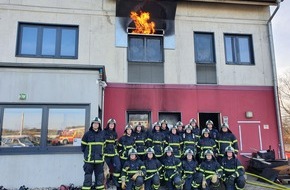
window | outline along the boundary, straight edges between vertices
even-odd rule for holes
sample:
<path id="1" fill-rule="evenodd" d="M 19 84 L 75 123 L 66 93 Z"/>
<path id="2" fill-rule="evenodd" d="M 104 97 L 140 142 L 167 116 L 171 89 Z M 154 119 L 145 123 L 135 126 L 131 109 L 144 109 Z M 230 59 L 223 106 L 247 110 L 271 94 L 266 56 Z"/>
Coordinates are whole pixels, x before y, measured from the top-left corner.
<path id="1" fill-rule="evenodd" d="M 150 120 L 151 120 L 150 116 L 150 112 L 146 111 L 128 111 L 127 114 L 127 120 L 128 120 L 127 122 L 131 124 L 134 127 L 139 124 L 143 125 L 145 129 L 150 129 L 151 131 L 150 126 Z"/>
<path id="2" fill-rule="evenodd" d="M 252 36 L 250 35 L 239 35 L 229 34 L 225 34 L 225 39 L 224 37 L 225 43 L 226 63 L 227 64 L 231 64 L 250 65 L 254 65 L 253 51 L 252 40 Z"/>
<path id="3" fill-rule="evenodd" d="M 1 140 L 0 148 L 2 152 L 44 152 L 55 152 L 60 151 L 64 152 L 71 151 L 79 151 L 80 147 L 81 139 L 85 131 L 85 126 L 88 126 L 89 122 L 88 120 L 89 106 L 87 105 L 64 105 L 60 106 L 50 105 L 0 105 L 0 118 L 4 119 L 0 122 Z"/>
<path id="4" fill-rule="evenodd" d="M 201 32 L 195 32 L 194 34 L 194 38 L 195 58 L 196 66 L 197 84 L 217 84 L 215 57 L 214 35 L 213 33 Z"/>
<path id="5" fill-rule="evenodd" d="M 77 56 L 78 48 L 78 26 L 73 26 L 51 25 L 42 25 L 34 24 L 20 23 L 19 26 L 17 48 L 17 56 L 33 57 L 56 58 L 69 58 L 76 59 L 78 55 Z"/>
<path id="6" fill-rule="evenodd" d="M 128 82 L 145 83 L 164 83 L 164 79 L 163 48 L 163 36 L 149 36 L 133 35 L 129 35 L 128 40 L 129 40 L 128 47 Z"/>
<path id="7" fill-rule="evenodd" d="M 157 36 L 151 36 L 133 35 L 129 35 L 128 52 L 128 61 L 135 62 L 163 62 L 163 37 Z"/>
<path id="8" fill-rule="evenodd" d="M 159 121 L 163 120 L 163 119 L 167 121 L 169 129 L 170 128 L 171 128 L 179 121 L 181 121 L 181 113 L 179 112 L 159 112 Z"/>
<path id="9" fill-rule="evenodd" d="M 204 33 L 196 32 L 195 34 L 194 32 L 194 37 L 195 55 L 195 62 L 198 63 L 215 63 L 214 43 L 214 37 L 212 33 Z"/>

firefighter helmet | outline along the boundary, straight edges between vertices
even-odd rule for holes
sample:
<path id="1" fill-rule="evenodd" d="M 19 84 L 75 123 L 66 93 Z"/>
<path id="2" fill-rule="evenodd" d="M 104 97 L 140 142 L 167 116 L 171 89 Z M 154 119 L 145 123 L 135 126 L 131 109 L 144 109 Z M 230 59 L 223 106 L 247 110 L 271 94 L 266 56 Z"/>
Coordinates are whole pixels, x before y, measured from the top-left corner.
<path id="1" fill-rule="evenodd" d="M 168 146 L 164 149 L 165 154 L 166 153 L 169 152 L 173 152 L 173 151 L 172 147 Z"/>
<path id="2" fill-rule="evenodd" d="M 204 152 L 205 157 L 207 154 L 211 154 L 213 157 L 214 154 L 212 150 L 208 149 Z"/>
<path id="3" fill-rule="evenodd" d="M 96 117 L 92 120 L 92 123 L 100 123 L 101 125 L 101 121 L 100 118 Z"/>
<path id="4" fill-rule="evenodd" d="M 207 120 L 206 122 L 206 126 L 209 124 L 213 125 L 213 121 L 211 120 Z"/>
<path id="5" fill-rule="evenodd" d="M 233 147 L 232 146 L 228 146 L 225 148 L 225 152 L 234 152 L 235 151 Z"/>
<path id="6" fill-rule="evenodd" d="M 107 124 L 113 123 L 111 124 L 116 124 L 116 120 L 112 118 L 110 118 L 107 122 Z"/>
<path id="7" fill-rule="evenodd" d="M 204 133 L 210 133 L 209 129 L 205 128 L 202 130 L 202 135 L 204 135 Z"/>
<path id="8" fill-rule="evenodd" d="M 191 118 L 189 122 L 189 124 L 193 123 L 197 123 L 197 120 L 193 118 Z"/>
<path id="9" fill-rule="evenodd" d="M 155 122 L 153 125 L 153 129 L 155 126 L 159 126 L 160 127 L 161 126 L 160 122 Z"/>
<path id="10" fill-rule="evenodd" d="M 227 123 L 223 123 L 221 126 L 221 128 L 229 128 L 228 124 Z"/>
<path id="11" fill-rule="evenodd" d="M 155 154 L 155 152 L 153 148 L 150 147 L 146 149 L 146 153 L 150 153 Z"/>
<path id="12" fill-rule="evenodd" d="M 128 129 L 134 130 L 133 129 L 132 125 L 129 124 L 125 126 L 125 131 Z"/>
<path id="13" fill-rule="evenodd" d="M 171 131 L 173 129 L 177 129 L 177 125 L 173 125 L 175 126 L 172 126 Z"/>
<path id="14" fill-rule="evenodd" d="M 160 121 L 161 124 L 165 123 L 167 125 L 168 124 L 166 120 L 164 119 Z"/>
<path id="15" fill-rule="evenodd" d="M 183 126 L 183 123 L 180 121 L 179 120 L 176 124 L 176 126 Z"/>
<path id="16" fill-rule="evenodd" d="M 185 155 L 191 154 L 194 155 L 194 154 L 193 150 L 189 149 L 188 149 L 184 152 L 184 156 Z"/>
<path id="17" fill-rule="evenodd" d="M 135 148 L 131 148 L 128 152 L 129 157 L 131 155 L 136 155 L 138 153 L 136 149 Z"/>
<path id="18" fill-rule="evenodd" d="M 192 126 L 190 125 L 186 125 L 185 128 L 185 130 L 189 129 L 192 130 Z"/>

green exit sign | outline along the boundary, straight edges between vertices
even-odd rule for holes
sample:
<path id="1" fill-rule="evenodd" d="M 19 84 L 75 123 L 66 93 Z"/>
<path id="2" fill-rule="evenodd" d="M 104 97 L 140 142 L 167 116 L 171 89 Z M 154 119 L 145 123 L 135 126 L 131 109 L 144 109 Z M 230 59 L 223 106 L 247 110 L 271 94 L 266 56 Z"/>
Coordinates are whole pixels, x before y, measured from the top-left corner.
<path id="1" fill-rule="evenodd" d="M 19 100 L 26 100 L 27 98 L 27 94 L 23 93 L 20 93 L 19 96 Z"/>

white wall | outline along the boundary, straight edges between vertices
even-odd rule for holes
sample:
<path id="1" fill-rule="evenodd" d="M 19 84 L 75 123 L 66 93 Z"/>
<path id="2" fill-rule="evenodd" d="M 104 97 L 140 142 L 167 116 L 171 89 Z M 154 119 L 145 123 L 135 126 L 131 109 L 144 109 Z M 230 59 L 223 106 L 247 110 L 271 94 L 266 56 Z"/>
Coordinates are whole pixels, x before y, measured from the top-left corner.
<path id="1" fill-rule="evenodd" d="M 30 188 L 52 187 L 57 188 L 63 184 L 68 186 L 71 182 L 76 186 L 82 186 L 83 181 L 84 177 L 83 166 L 83 154 L 45 154 L 43 155 L 1 155 L 0 163 L 1 167 L 0 178 L 0 185 L 10 189 L 18 188 L 23 185 Z"/>

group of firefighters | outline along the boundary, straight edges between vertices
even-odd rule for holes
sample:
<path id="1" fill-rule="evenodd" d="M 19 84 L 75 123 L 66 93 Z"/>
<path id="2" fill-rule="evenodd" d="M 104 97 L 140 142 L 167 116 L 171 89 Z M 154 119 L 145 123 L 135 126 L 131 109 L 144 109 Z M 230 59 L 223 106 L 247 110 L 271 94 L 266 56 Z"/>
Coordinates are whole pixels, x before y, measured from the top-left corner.
<path id="1" fill-rule="evenodd" d="M 208 120 L 204 129 L 200 130 L 195 119 L 191 119 L 188 125 L 184 126 L 182 122 L 177 122 L 170 130 L 166 120 L 154 123 L 152 127 L 152 131 L 147 130 L 140 124 L 134 127 L 130 125 L 126 126 L 122 137 L 118 138 L 116 127 L 117 124 L 115 119 L 109 119 L 106 126 L 102 130 L 100 118 L 94 118 L 88 131 L 84 135 L 82 139 L 81 147 L 84 154 L 84 181 L 82 189 L 89 189 L 93 188 L 100 190 L 107 188 L 111 178 L 113 184 L 119 189 L 134 190 L 158 190 L 162 184 L 166 189 L 173 190 L 178 190 L 219 189 L 223 183 L 227 190 L 243 189 L 245 185 L 244 168 L 236 156 L 238 152 L 238 143 L 234 134 L 230 131 L 229 127 L 226 123 L 222 124 L 220 131 L 214 128 L 212 120 Z M 103 167 L 105 162 L 112 171 L 111 177 L 105 180 Z M 95 183 L 93 187 L 92 178 L 94 172 L 95 178 Z"/>

